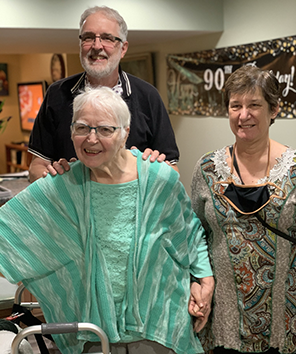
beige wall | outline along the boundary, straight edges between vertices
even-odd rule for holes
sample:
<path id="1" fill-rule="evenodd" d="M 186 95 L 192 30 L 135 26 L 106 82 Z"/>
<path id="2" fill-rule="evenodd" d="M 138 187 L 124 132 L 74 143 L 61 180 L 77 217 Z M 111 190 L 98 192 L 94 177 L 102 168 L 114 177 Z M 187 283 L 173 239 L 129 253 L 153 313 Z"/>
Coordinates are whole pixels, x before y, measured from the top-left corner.
<path id="1" fill-rule="evenodd" d="M 67 75 L 70 76 L 72 75 L 83 71 L 83 69 L 80 63 L 79 54 L 67 54 Z"/>

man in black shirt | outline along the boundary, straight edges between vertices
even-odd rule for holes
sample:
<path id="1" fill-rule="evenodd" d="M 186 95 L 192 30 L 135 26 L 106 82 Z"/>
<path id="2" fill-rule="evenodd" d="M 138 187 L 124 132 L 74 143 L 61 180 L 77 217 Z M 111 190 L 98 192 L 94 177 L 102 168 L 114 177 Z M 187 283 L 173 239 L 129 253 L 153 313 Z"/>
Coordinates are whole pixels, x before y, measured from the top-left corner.
<path id="1" fill-rule="evenodd" d="M 29 150 L 33 155 L 30 171 L 30 180 L 33 181 L 49 172 L 55 174 L 69 168 L 67 160 L 76 157 L 70 135 L 70 126 L 72 119 L 72 103 L 75 96 L 88 85 L 93 87 L 102 86 L 108 86 L 121 95 L 128 105 L 132 116 L 130 134 L 126 144 L 127 148 L 135 146 L 142 151 L 149 148 L 145 154 L 144 159 L 153 149 L 152 161 L 159 155 L 158 151 L 164 153 L 159 156 L 159 160 L 167 159 L 175 168 L 179 157 L 179 152 L 176 144 L 173 130 L 167 113 L 159 94 L 153 86 L 140 79 L 121 71 L 119 63 L 126 53 L 128 48 L 127 35 L 127 27 L 123 18 L 114 10 L 104 6 L 87 9 L 82 15 L 80 22 L 80 59 L 85 72 L 56 82 L 49 87 L 42 105 L 35 121 L 29 144 Z"/>

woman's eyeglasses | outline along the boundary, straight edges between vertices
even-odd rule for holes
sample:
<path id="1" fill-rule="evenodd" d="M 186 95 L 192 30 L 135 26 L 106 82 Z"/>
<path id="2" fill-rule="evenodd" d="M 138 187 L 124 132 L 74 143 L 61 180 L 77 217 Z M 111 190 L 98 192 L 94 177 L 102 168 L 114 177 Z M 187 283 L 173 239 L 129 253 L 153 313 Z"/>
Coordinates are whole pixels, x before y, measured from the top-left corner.
<path id="1" fill-rule="evenodd" d="M 121 128 L 122 127 L 106 126 L 108 125 L 102 126 L 92 127 L 86 124 L 82 123 L 75 122 L 71 124 L 71 129 L 73 134 L 75 135 L 82 136 L 86 136 L 90 134 L 92 130 L 95 130 L 96 135 L 106 138 L 111 138 L 116 130 Z"/>

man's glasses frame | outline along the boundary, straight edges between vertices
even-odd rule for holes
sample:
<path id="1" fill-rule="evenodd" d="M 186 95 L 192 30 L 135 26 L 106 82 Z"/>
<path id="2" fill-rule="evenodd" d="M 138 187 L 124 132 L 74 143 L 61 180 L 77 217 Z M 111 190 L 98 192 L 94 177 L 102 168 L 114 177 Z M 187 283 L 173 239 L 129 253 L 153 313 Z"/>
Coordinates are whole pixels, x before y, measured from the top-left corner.
<path id="1" fill-rule="evenodd" d="M 99 38 L 101 44 L 105 47 L 114 48 L 117 42 L 118 41 L 122 43 L 123 43 L 122 39 L 111 34 L 105 33 L 98 35 L 92 32 L 86 32 L 79 35 L 79 39 L 81 40 L 82 44 L 87 45 L 91 45 L 95 43 L 97 37 L 98 38 Z"/>

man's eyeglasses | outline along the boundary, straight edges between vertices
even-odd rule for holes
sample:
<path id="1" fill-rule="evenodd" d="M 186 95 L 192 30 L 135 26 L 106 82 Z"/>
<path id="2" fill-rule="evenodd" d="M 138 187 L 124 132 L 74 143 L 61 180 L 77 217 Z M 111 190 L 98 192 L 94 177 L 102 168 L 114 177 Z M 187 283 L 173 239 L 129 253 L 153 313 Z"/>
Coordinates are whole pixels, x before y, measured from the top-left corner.
<path id="1" fill-rule="evenodd" d="M 75 135 L 82 136 L 86 136 L 90 134 L 92 130 L 95 130 L 95 133 L 100 136 L 106 138 L 111 138 L 116 130 L 121 128 L 122 127 L 106 126 L 102 126 L 92 127 L 86 124 L 82 123 L 75 122 L 71 124 L 71 129 L 73 134 Z"/>
<path id="2" fill-rule="evenodd" d="M 96 38 L 99 38 L 100 42 L 101 42 L 102 46 L 112 48 L 114 48 L 117 42 L 117 41 L 122 42 L 122 39 L 118 37 L 114 36 L 110 34 L 104 33 L 100 35 L 96 35 L 96 34 L 91 32 L 87 32 L 80 35 L 79 36 L 80 39 L 84 45 L 91 45 L 96 42 Z"/>

